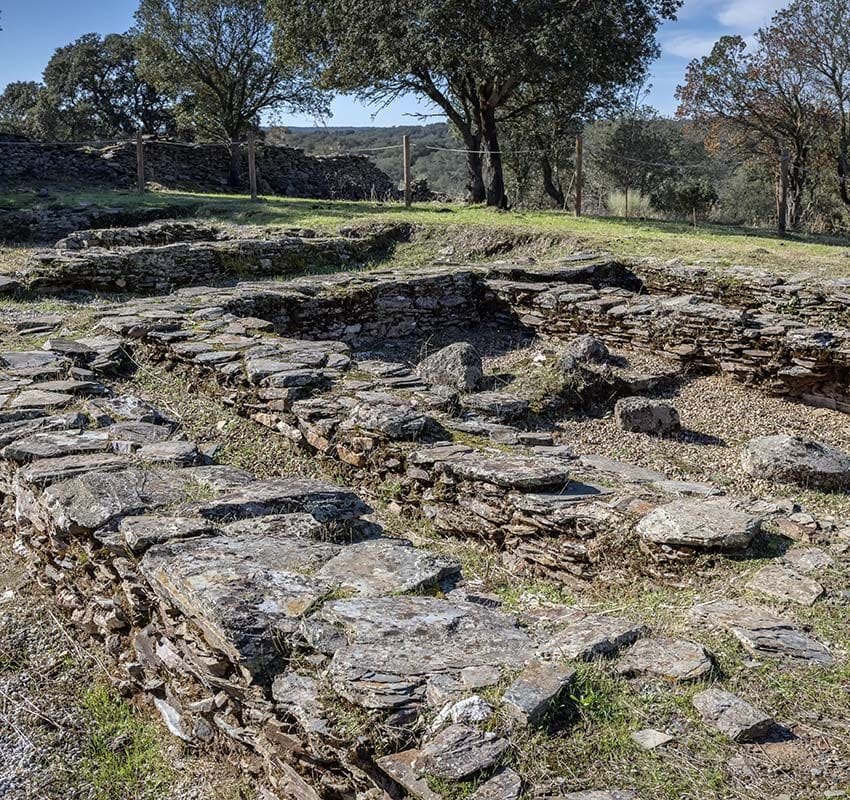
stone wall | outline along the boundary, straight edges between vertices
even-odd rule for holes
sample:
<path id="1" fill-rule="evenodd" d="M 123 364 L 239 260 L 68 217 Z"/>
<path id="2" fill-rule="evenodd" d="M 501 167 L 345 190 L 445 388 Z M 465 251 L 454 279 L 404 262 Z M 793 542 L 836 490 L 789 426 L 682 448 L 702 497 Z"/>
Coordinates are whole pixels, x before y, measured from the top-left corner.
<path id="1" fill-rule="evenodd" d="M 122 189 L 134 188 L 136 184 L 136 160 L 135 143 L 125 143 L 98 148 L 59 144 L 14 143 L 0 142 L 0 187 L 33 184 L 50 184 L 65 188 L 76 186 Z M 298 149 L 260 144 L 257 150 L 257 167 L 261 193 L 322 199 L 383 199 L 394 194 L 395 188 L 391 180 L 366 157 L 353 155 L 318 157 L 308 156 Z M 145 145 L 146 180 L 164 188 L 215 192 L 228 190 L 229 150 L 221 145 L 181 145 L 149 140 Z M 243 180 L 247 181 L 247 165 L 243 164 Z"/>
<path id="2" fill-rule="evenodd" d="M 233 232 L 202 225 L 164 222 L 142 228 L 79 232 L 59 242 L 58 249 L 35 254 L 22 281 L 31 290 L 58 292 L 72 290 L 107 292 L 162 293 L 182 286 L 218 283 L 240 277 L 271 277 L 330 267 L 342 268 L 362 264 L 387 252 L 395 242 L 408 238 L 410 231 L 407 225 L 377 225 L 349 231 L 347 236 L 318 236 L 310 231 L 299 231 L 280 236 L 266 231 L 267 238 L 242 238 Z"/>

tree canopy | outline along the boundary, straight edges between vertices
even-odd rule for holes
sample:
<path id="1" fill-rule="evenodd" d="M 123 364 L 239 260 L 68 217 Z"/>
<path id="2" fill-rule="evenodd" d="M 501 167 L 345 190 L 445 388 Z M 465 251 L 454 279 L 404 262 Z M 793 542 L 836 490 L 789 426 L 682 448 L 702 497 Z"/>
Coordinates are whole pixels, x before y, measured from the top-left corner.
<path id="1" fill-rule="evenodd" d="M 505 118 L 523 113 L 574 84 L 584 87 L 630 84 L 639 81 L 658 50 L 654 36 L 661 21 L 674 17 L 681 0 L 444 0 L 390 0 L 378 4 L 367 0 L 331 0 L 319 4 L 309 0 L 269 0 L 269 12 L 278 29 L 278 57 L 308 67 L 323 87 L 356 94 L 378 104 L 412 91 L 432 102 L 457 129 L 467 149 L 483 151 L 483 189 L 488 205 L 506 205 L 499 134 Z M 475 169 L 470 163 L 470 189 L 476 201 Z"/>
<path id="2" fill-rule="evenodd" d="M 272 58 L 272 29 L 266 19 L 264 0 L 142 0 L 136 15 L 140 33 L 142 74 L 157 87 L 174 95 L 178 100 L 177 113 L 181 123 L 199 134 L 236 143 L 253 126 L 258 126 L 261 113 L 286 108 L 320 115 L 326 110 L 325 97 L 298 70 L 290 67 L 285 60 Z M 239 148 L 234 145 L 230 184 L 239 185 Z"/>

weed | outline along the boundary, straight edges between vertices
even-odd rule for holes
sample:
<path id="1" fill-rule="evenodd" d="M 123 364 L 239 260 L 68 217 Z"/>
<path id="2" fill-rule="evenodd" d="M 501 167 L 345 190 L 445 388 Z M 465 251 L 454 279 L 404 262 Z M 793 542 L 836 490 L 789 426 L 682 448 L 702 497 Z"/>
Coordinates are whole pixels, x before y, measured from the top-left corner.
<path id="1" fill-rule="evenodd" d="M 97 800 L 140 800 L 159 797 L 171 776 L 161 751 L 158 728 L 152 723 L 142 719 L 131 705 L 113 695 L 105 686 L 96 685 L 83 694 L 82 706 L 88 712 L 91 722 L 84 748 L 85 755 L 82 765 L 83 776 L 93 786 Z"/>

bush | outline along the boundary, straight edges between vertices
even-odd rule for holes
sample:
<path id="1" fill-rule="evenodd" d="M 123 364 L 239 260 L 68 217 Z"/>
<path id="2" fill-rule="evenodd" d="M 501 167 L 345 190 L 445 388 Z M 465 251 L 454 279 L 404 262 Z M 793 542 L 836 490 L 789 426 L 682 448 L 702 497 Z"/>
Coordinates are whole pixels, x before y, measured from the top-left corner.
<path id="1" fill-rule="evenodd" d="M 608 211 L 612 216 L 644 219 L 649 218 L 658 218 L 658 214 L 651 204 L 650 198 L 635 190 L 631 190 L 628 194 L 628 208 L 626 200 L 626 193 L 617 191 L 609 193 L 606 202 Z"/>

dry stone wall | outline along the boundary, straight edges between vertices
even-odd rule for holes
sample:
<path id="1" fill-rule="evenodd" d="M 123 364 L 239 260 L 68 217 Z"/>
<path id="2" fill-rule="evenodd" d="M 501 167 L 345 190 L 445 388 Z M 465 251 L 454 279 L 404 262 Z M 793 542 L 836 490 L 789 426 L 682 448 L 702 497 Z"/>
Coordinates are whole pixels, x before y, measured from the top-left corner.
<path id="1" fill-rule="evenodd" d="M 0 142 L 0 185 L 9 187 L 28 184 L 126 189 L 136 186 L 136 151 L 134 142 L 102 147 L 82 147 L 69 144 L 51 144 Z M 258 177 L 262 193 L 322 199 L 383 199 L 395 195 L 396 189 L 391 180 L 366 157 L 353 155 L 319 157 L 307 156 L 303 151 L 287 147 L 260 145 L 257 150 Z M 215 192 L 228 190 L 229 149 L 221 145 L 182 145 L 151 140 L 145 143 L 146 180 L 165 188 Z M 248 166 L 242 165 L 246 177 Z"/>
<path id="2" fill-rule="evenodd" d="M 517 400 L 481 386 L 484 376 L 460 346 L 417 370 L 369 351 L 410 318 L 403 332 L 420 336 L 479 323 L 505 291 L 503 274 L 491 285 L 475 271 L 435 271 L 414 277 L 375 273 L 182 291 L 112 307 L 85 340 L 48 339 L 42 349 L 0 352 L 0 497 L 4 518 L 74 626 L 106 644 L 121 692 L 147 697 L 173 735 L 195 746 L 216 746 L 220 752 L 251 750 L 264 765 L 260 795 L 271 800 L 379 800 L 406 795 L 424 800 L 560 797 L 570 800 L 638 800 L 627 787 L 581 786 L 579 775 L 566 793 L 556 776 L 509 762 L 513 741 L 570 709 L 578 662 L 604 658 L 639 691 L 686 681 L 723 679 L 701 638 L 709 627 L 731 632 L 753 659 L 777 659 L 788 668 L 819 669 L 844 657 L 786 615 L 720 597 L 687 610 L 688 639 L 666 639 L 650 622 L 551 602 L 509 613 L 500 600 L 466 579 L 456 559 L 384 533 L 364 498 L 391 479 L 406 510 L 429 517 L 444 534 L 488 540 L 514 570 L 569 581 L 626 577 L 631 564 L 673 574 L 698 553 L 748 555 L 765 520 L 792 524 L 787 506 L 725 495 L 714 485 L 673 482 L 659 473 L 554 446 Z M 358 489 L 298 477 L 262 479 L 214 460 L 211 450 L 187 437 L 176 420 L 140 397 L 115 391 L 113 376 L 127 369 L 132 359 L 157 358 L 196 375 L 198 390 L 214 392 L 269 431 L 336 463 Z M 759 739 L 771 723 L 771 715 L 717 687 L 693 700 L 704 722 L 736 740 Z M 594 268 L 579 266 L 557 273 L 559 292 L 593 278 Z M 817 555 L 810 552 L 767 565 L 792 575 Z M 453 434 L 472 425 L 479 435 L 462 443 Z M 444 381 L 462 382 L 462 395 Z M 609 578 L 596 574 L 606 560 Z M 761 584 L 780 586 L 767 574 Z"/>

